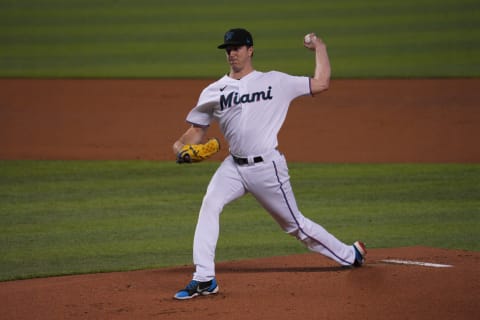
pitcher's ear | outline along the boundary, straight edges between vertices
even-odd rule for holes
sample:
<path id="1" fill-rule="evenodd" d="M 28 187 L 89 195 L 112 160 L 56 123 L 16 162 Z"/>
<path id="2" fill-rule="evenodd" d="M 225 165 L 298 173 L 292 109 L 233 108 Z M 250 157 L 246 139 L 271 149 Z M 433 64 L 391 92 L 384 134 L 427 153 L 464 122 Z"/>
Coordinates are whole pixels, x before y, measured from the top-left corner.
<path id="1" fill-rule="evenodd" d="M 252 46 L 248 47 L 249 55 L 251 57 L 255 56 L 254 55 L 254 48 L 255 47 Z"/>

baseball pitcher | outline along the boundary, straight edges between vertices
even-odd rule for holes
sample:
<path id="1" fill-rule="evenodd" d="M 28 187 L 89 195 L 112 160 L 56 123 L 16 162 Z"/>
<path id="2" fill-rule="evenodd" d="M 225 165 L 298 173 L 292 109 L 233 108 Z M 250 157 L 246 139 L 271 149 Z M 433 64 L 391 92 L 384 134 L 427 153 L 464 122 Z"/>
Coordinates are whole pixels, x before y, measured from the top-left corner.
<path id="1" fill-rule="evenodd" d="M 225 50 L 226 58 L 230 68 L 228 74 L 206 87 L 201 93 L 196 106 L 188 113 L 186 121 L 191 125 L 172 147 L 178 163 L 200 162 L 219 151 L 220 146 L 217 139 L 210 139 L 204 143 L 207 131 L 212 121 L 216 120 L 229 145 L 229 154 L 220 165 L 210 181 L 200 209 L 194 237 L 193 252 L 193 260 L 195 267 L 193 278 L 186 287 L 175 294 L 175 299 L 188 299 L 217 293 L 220 289 L 215 276 L 215 253 L 219 232 L 219 218 L 224 206 L 250 192 L 280 226 L 287 233 L 295 237 L 311 250 L 330 258 L 344 266 L 361 266 L 365 260 L 366 249 L 363 243 L 358 241 L 351 245 L 343 243 L 318 224 L 304 216 L 298 208 L 290 182 L 286 159 L 278 149 L 277 135 L 286 117 L 291 101 L 300 96 L 318 94 L 328 89 L 330 77 L 330 65 L 326 47 L 322 40 L 313 33 L 307 34 L 303 40 L 303 46 L 315 52 L 315 68 L 313 77 L 295 76 L 276 71 L 262 72 L 255 70 L 252 63 L 254 52 L 253 38 L 247 30 L 237 28 L 225 32 L 223 43 L 217 48 Z"/>

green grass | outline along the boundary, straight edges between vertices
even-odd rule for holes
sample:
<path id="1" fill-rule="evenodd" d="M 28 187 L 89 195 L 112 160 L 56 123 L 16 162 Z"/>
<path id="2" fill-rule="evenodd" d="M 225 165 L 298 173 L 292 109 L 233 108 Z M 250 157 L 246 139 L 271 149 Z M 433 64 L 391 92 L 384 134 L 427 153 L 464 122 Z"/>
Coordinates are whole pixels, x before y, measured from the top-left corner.
<path id="1" fill-rule="evenodd" d="M 140 161 L 0 161 L 0 280 L 6 280 L 55 275 L 139 269 L 190 264 L 193 235 L 199 207 L 208 182 L 219 163 L 213 162 L 181 166 L 173 163 Z M 300 208 L 306 216 L 320 223 L 343 241 L 348 242 L 361 238 L 372 248 L 421 245 L 479 251 L 480 234 L 480 166 L 461 164 L 307 164 L 292 163 L 290 167 L 291 179 Z M 270 217 L 249 195 L 225 207 L 221 221 L 221 233 L 217 251 L 217 261 L 308 252 L 299 242 L 282 232 Z"/>
<path id="2" fill-rule="evenodd" d="M 415 0 L 393 1 L 375 0 L 359 1 L 355 0 L 335 1 L 302 0 L 298 1 L 274 0 L 261 1 L 247 0 L 238 3 L 210 0 L 200 1 L 128 0 L 0 0 L 0 77 L 203 77 L 217 77 L 227 69 L 222 51 L 215 49 L 227 28 L 242 26 L 252 31 L 256 45 L 255 66 L 261 70 L 276 69 L 295 74 L 311 75 L 313 67 L 313 54 L 302 48 L 303 34 L 312 31 L 317 32 L 327 42 L 333 70 L 333 77 L 341 78 L 364 77 L 480 77 L 480 2 L 476 0 Z"/>

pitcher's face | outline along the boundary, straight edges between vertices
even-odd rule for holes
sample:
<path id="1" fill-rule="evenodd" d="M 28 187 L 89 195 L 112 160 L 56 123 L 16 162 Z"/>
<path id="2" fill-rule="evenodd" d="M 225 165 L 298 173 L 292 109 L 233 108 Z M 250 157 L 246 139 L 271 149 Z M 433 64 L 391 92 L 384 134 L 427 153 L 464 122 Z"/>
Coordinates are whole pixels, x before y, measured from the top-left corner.
<path id="1" fill-rule="evenodd" d="M 235 72 L 239 72 L 244 69 L 246 65 L 251 65 L 251 58 L 253 54 L 253 47 L 249 47 L 245 45 L 243 46 L 229 46 L 225 49 L 226 53 L 227 60 L 231 68 Z"/>

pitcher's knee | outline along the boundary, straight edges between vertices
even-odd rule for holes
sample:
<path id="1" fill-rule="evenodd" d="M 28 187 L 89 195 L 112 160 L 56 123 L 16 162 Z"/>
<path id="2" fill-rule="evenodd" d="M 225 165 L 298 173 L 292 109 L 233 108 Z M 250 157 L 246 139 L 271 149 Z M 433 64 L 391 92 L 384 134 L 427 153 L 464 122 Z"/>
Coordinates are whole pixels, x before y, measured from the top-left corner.
<path id="1" fill-rule="evenodd" d="M 307 237 L 298 226 L 295 226 L 288 230 L 285 230 L 288 235 L 292 236 L 301 241 L 305 240 Z"/>
<path id="2" fill-rule="evenodd" d="M 203 200 L 201 208 L 201 212 L 215 212 L 219 213 L 222 211 L 225 204 L 217 199 L 217 198 L 205 196 Z"/>

